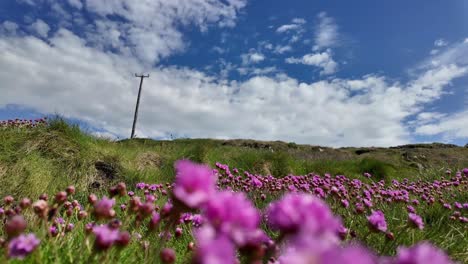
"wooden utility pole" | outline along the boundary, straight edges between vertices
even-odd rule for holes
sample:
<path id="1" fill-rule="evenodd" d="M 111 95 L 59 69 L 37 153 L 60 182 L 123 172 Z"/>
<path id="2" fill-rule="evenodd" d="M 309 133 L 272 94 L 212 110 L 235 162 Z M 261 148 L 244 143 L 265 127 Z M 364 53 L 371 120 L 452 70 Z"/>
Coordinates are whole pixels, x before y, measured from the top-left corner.
<path id="1" fill-rule="evenodd" d="M 139 107 L 141 93 L 142 89 L 143 79 L 149 77 L 149 73 L 148 75 L 139 75 L 135 74 L 135 78 L 136 77 L 140 78 L 140 83 L 138 95 L 136 105 L 135 111 L 134 118 L 131 135 L 131 138 L 134 138 L 135 134 L 135 129 L 138 115 L 138 111 Z"/>

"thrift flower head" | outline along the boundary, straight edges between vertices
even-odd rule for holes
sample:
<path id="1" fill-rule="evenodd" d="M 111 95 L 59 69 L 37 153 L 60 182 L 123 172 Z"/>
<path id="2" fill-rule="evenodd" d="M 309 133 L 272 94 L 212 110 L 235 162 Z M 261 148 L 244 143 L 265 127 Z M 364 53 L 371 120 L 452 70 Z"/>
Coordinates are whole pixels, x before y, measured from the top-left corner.
<path id="1" fill-rule="evenodd" d="M 417 228 L 421 230 L 424 228 L 424 223 L 421 217 L 421 216 L 418 215 L 413 213 L 409 213 L 409 215 L 408 220 L 410 225 Z"/>
<path id="2" fill-rule="evenodd" d="M 222 263 L 231 264 L 238 263 L 236 257 L 236 252 L 234 246 L 230 240 L 226 236 L 222 235 L 217 235 L 215 230 L 210 226 L 205 226 L 197 230 L 195 234 L 197 240 L 193 263 L 199 264 L 210 263 Z"/>
<path id="3" fill-rule="evenodd" d="M 379 210 L 377 211 L 373 211 L 371 215 L 367 217 L 369 223 L 372 229 L 373 229 L 377 231 L 386 232 L 387 228 L 387 224 L 385 220 L 385 216 L 383 212 Z"/>
<path id="4" fill-rule="evenodd" d="M 115 216 L 115 211 L 111 208 L 114 206 L 115 202 L 115 200 L 113 199 L 108 199 L 107 197 L 103 197 L 102 200 L 98 201 L 95 205 L 94 207 L 94 211 L 95 215 L 99 218 L 111 218 Z"/>
<path id="5" fill-rule="evenodd" d="M 106 250 L 110 248 L 113 244 L 119 237 L 119 232 L 118 230 L 109 228 L 107 225 L 100 225 L 102 226 L 97 226 L 93 227 L 93 233 L 94 233 L 96 237 L 95 244 L 95 248 L 99 250 Z"/>
<path id="6" fill-rule="evenodd" d="M 322 240 L 317 237 L 303 234 L 298 234 L 300 235 L 294 237 L 286 246 L 282 251 L 284 251 L 279 258 L 277 263 L 282 264 L 301 264 L 318 263 L 322 263 L 322 257 L 327 251 L 335 249 L 335 245 L 326 241 Z"/>
<path id="7" fill-rule="evenodd" d="M 176 162 L 176 173 L 175 186 L 173 192 L 175 197 L 180 201 L 190 208 L 197 208 L 209 200 L 209 199 L 215 191 L 216 177 L 208 166 L 196 164 L 187 160 L 180 160 Z"/>
<path id="8" fill-rule="evenodd" d="M 325 252 L 321 257 L 321 262 L 319 263 L 326 264 L 332 264 L 336 263 L 345 264 L 353 264 L 357 263 L 362 264 L 376 264 L 377 262 L 376 257 L 370 252 L 366 248 L 357 246 L 349 246 L 342 248 L 333 248 Z"/>
<path id="9" fill-rule="evenodd" d="M 165 248 L 161 250 L 160 254 L 160 258 L 162 262 L 162 263 L 169 264 L 174 263 L 176 258 L 176 255 L 174 250 L 170 248 Z"/>
<path id="10" fill-rule="evenodd" d="M 246 243 L 251 233 L 253 233 L 257 228 L 260 222 L 260 214 L 250 201 L 247 198 L 244 193 L 235 193 L 228 191 L 218 192 L 205 206 L 204 209 L 206 220 L 211 224 L 219 231 L 229 237 L 239 245 L 242 245 Z"/>
<path id="11" fill-rule="evenodd" d="M 36 238 L 36 237 L 33 233 L 25 235 L 23 234 L 11 240 L 8 245 L 8 257 L 10 258 L 14 258 L 23 259 L 32 252 L 36 249 L 40 242 L 40 240 Z"/>
<path id="12" fill-rule="evenodd" d="M 7 220 L 5 224 L 4 225 L 4 230 L 8 237 L 13 237 L 18 235 L 24 231 L 27 227 L 27 223 L 23 216 L 19 215 L 14 215 L 11 219 Z"/>
<path id="13" fill-rule="evenodd" d="M 463 171 L 462 171 L 465 176 L 468 177 L 468 168 L 464 168 Z"/>
<path id="14" fill-rule="evenodd" d="M 426 242 L 424 242 L 413 246 L 410 248 L 398 248 L 397 254 L 394 264 L 424 264 L 428 263 L 447 264 L 453 263 L 445 253 L 441 249 L 437 248 Z"/>
<path id="15" fill-rule="evenodd" d="M 279 201 L 271 203 L 267 211 L 267 221 L 271 227 L 286 233 L 304 232 L 315 235 L 327 233 L 335 235 L 341 224 L 339 219 L 335 218 L 330 209 L 323 201 L 311 195 L 303 194 L 287 194 Z"/>

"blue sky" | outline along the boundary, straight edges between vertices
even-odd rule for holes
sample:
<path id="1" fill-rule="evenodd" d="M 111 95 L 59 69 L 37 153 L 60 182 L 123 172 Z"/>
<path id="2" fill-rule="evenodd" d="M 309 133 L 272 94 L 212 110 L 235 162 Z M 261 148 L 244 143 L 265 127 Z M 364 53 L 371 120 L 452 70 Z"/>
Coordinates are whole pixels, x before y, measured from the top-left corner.
<path id="1" fill-rule="evenodd" d="M 0 2 L 0 88 L 3 95 L 0 100 L 0 119 L 35 117 L 59 113 L 88 127 L 98 135 L 123 138 L 130 133 L 138 82 L 133 76 L 133 72 L 147 72 L 152 76 L 145 81 L 137 133 L 141 137 L 168 138 L 171 134 L 180 137 L 244 138 L 291 141 L 308 144 L 334 146 L 388 146 L 416 142 L 444 142 L 465 145 L 468 140 L 468 2 L 460 0 L 447 2 L 433 1 L 307 1 L 190 0 L 182 1 L 146 0 L 139 1 L 111 0 L 9 0 Z"/>

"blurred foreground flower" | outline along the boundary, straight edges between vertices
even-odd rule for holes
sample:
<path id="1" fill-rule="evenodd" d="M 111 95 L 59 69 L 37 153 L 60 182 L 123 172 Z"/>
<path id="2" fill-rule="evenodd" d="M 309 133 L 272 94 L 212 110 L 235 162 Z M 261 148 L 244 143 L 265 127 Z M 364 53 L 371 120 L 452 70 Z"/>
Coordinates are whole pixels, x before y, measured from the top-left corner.
<path id="1" fill-rule="evenodd" d="M 14 258 L 23 259 L 37 248 L 40 242 L 40 240 L 36 238 L 36 237 L 33 233 L 25 235 L 23 234 L 11 240 L 8 245 L 8 257 L 10 258 Z"/>

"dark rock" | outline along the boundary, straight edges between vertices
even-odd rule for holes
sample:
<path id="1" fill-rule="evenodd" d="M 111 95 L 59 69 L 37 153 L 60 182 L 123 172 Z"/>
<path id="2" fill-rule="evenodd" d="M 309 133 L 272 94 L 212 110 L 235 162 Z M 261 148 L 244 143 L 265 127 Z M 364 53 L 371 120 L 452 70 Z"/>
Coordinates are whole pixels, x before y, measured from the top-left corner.
<path id="1" fill-rule="evenodd" d="M 371 152 L 373 150 L 365 148 L 363 149 L 358 149 L 354 152 L 358 155 L 360 155 Z"/>
<path id="2" fill-rule="evenodd" d="M 99 189 L 101 185 L 102 184 L 96 181 L 92 183 L 91 183 L 90 187 L 92 188 Z"/>

